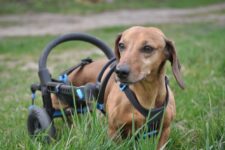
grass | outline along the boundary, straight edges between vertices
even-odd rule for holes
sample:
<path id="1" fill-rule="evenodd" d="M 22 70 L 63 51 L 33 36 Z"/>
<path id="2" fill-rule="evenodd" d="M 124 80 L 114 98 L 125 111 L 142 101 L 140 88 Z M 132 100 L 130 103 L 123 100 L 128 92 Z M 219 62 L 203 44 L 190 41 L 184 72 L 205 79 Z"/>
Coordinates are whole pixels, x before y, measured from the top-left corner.
<path id="1" fill-rule="evenodd" d="M 177 150 L 184 149 L 188 150 L 193 149 L 225 149 L 225 88 L 225 58 L 224 60 L 225 46 L 224 40 L 225 26 L 210 22 L 206 24 L 185 24 L 187 25 L 176 24 L 158 25 L 165 33 L 168 37 L 176 41 L 176 46 L 179 57 L 183 67 L 183 72 L 186 88 L 184 91 L 180 90 L 174 79 L 170 70 L 170 66 L 168 63 L 168 73 L 170 80 L 171 87 L 175 94 L 177 109 L 177 115 L 175 120 L 172 125 L 172 129 L 167 148 L 173 150 Z M 45 45 L 55 37 L 53 36 L 46 37 L 16 37 L 0 39 L 0 79 L 1 77 L 0 86 L 1 103 L 0 110 L 0 149 L 139 149 L 149 149 L 149 147 L 154 147 L 154 143 L 142 139 L 139 144 L 133 141 L 128 139 L 118 144 L 111 141 L 107 136 L 107 122 L 104 118 L 100 120 L 95 113 L 85 115 L 80 117 L 74 116 L 75 126 L 69 129 L 64 122 L 60 119 L 55 120 L 58 133 L 58 139 L 49 145 L 36 140 L 31 140 L 27 134 L 26 123 L 28 112 L 28 106 L 31 104 L 29 87 L 31 83 L 38 82 L 37 69 L 29 66 L 31 62 L 37 63 L 40 54 Z M 69 43 L 59 47 L 51 56 L 49 66 L 55 71 L 54 75 L 68 67 L 79 61 L 80 57 L 85 57 L 87 53 L 83 53 L 82 49 L 94 49 L 89 45 L 78 43 Z M 128 27 L 113 27 L 89 31 L 89 33 L 102 39 L 109 45 L 113 46 L 116 35 Z M 57 58 L 66 53 L 73 54 L 74 56 L 62 59 Z M 35 104 L 41 106 L 41 97 L 39 93 Z M 99 57 L 96 53 L 93 57 Z"/>
<path id="2" fill-rule="evenodd" d="M 139 1 L 135 0 L 114 0 L 113 3 L 109 3 L 103 2 L 95 4 L 87 3 L 82 3 L 77 0 L 69 0 L 65 1 L 57 0 L 38 0 L 40 1 L 32 0 L 9 0 L 11 1 L 5 0 L 0 0 L 1 5 L 0 6 L 0 14 L 23 13 L 32 13 L 40 12 L 63 13 L 69 13 L 86 14 L 99 13 L 105 11 L 111 11 L 123 9 L 131 9 L 152 8 L 167 7 L 177 8 L 198 7 L 207 5 L 217 3 L 223 2 L 223 0 L 168 0 L 143 0 Z"/>

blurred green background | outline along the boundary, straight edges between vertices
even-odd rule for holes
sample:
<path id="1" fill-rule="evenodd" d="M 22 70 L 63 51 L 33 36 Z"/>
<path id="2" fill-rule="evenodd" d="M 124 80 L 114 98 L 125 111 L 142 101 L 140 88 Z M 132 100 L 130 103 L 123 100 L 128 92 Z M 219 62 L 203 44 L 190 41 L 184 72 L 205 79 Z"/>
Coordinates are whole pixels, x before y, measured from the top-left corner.
<path id="1" fill-rule="evenodd" d="M 31 22 L 27 27 L 28 22 L 24 22 L 20 17 L 29 14 L 47 14 L 62 15 L 62 18 L 68 15 L 83 17 L 93 17 L 93 15 L 108 12 L 122 10 L 153 10 L 164 11 L 168 9 L 175 10 L 184 10 L 198 8 L 209 10 L 207 11 L 185 16 L 189 18 L 200 17 L 190 21 L 185 21 L 176 22 L 136 24 L 146 26 L 155 26 L 161 29 L 168 38 L 172 39 L 175 43 L 180 61 L 182 65 L 182 73 L 187 88 L 183 91 L 179 88 L 173 77 L 169 63 L 167 64 L 167 72 L 170 79 L 171 87 L 175 94 L 177 109 L 177 115 L 175 120 L 172 124 L 172 131 L 167 145 L 167 149 L 176 150 L 204 149 L 208 150 L 215 149 L 221 150 L 225 149 L 225 57 L 225 15 L 224 0 L 119 0 L 94 2 L 78 0 L 68 0 L 64 1 L 60 0 L 0 0 L 0 36 L 0 120 L 0 149 L 100 149 L 154 149 L 155 143 L 149 140 L 142 140 L 138 143 L 129 139 L 125 140 L 120 143 L 114 143 L 107 136 L 107 121 L 104 119 L 99 119 L 95 114 L 88 114 L 81 117 L 77 120 L 73 127 L 68 128 L 62 120 L 58 119 L 55 124 L 58 132 L 57 140 L 50 144 L 44 143 L 35 139 L 30 139 L 27 132 L 26 123 L 28 112 L 28 108 L 31 103 L 29 86 L 33 83 L 39 82 L 37 71 L 38 59 L 44 47 L 51 41 L 59 35 L 55 34 L 45 34 L 35 35 L 29 34 L 21 36 L 12 34 L 24 26 L 30 31 L 30 26 L 34 26 L 37 24 Z M 79 62 L 81 58 L 90 56 L 96 59 L 103 57 L 97 49 L 89 44 L 81 42 L 71 42 L 59 46 L 51 54 L 48 61 L 48 66 L 53 76 L 57 77 L 59 73 Z M 133 25 L 121 25 L 119 21 L 118 24 L 108 27 L 104 27 L 82 31 L 101 39 L 113 48 L 115 37 L 124 30 Z M 37 105 L 42 106 L 40 92 L 36 101 Z M 4 30 L 11 31 L 10 36 L 2 35 Z M 40 32 L 47 26 L 38 26 Z M 215 9 L 211 10 L 207 8 L 213 5 Z M 209 20 L 201 20 L 203 16 Z M 53 22 L 56 24 L 60 22 Z"/>
<path id="2" fill-rule="evenodd" d="M 107 0 L 64 0 L 66 1 L 60 0 L 0 0 L 0 14 L 27 13 L 32 13 L 30 12 L 37 13 L 41 12 L 64 13 L 70 13 L 83 14 L 100 13 L 104 11 L 108 11 L 126 9 L 132 9 L 153 8 L 181 8 L 196 7 L 203 6 L 211 4 L 219 3 L 220 2 L 224 2 L 224 0 L 111 0 L 111 2 L 107 2 Z"/>

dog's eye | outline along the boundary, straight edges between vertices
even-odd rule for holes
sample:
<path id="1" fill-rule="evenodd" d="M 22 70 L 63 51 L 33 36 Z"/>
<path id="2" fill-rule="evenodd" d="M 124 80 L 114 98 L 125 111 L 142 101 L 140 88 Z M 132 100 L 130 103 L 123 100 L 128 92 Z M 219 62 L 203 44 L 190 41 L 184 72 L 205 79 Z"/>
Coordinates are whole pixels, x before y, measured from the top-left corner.
<path id="1" fill-rule="evenodd" d="M 154 49 L 154 48 L 148 45 L 145 45 L 142 49 L 143 52 L 147 53 L 151 53 Z"/>
<path id="2" fill-rule="evenodd" d="M 125 47 L 124 43 L 119 43 L 118 46 L 119 50 L 122 51 L 126 48 Z"/>

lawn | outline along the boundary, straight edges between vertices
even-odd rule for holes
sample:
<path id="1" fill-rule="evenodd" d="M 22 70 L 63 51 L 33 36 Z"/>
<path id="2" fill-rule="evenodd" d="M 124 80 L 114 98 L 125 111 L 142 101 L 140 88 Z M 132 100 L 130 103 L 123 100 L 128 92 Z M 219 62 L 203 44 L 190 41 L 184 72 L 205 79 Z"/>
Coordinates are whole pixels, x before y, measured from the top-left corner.
<path id="1" fill-rule="evenodd" d="M 167 36 L 175 41 L 178 53 L 182 66 L 182 73 L 187 87 L 184 91 L 179 88 L 172 75 L 169 62 L 167 68 L 171 86 L 175 94 L 177 109 L 177 115 L 175 120 L 172 125 L 172 132 L 167 147 L 172 150 L 176 150 L 184 149 L 188 150 L 193 149 L 225 149 L 225 55 L 225 41 L 224 43 L 225 28 L 224 24 L 219 24 L 210 22 L 206 24 L 177 24 L 155 25 L 164 31 Z M 58 139 L 49 145 L 36 140 L 31 140 L 28 135 L 26 127 L 26 121 L 28 113 L 28 108 L 31 102 L 29 87 L 31 83 L 38 82 L 37 71 L 37 62 L 42 50 L 46 44 L 55 38 L 55 36 L 47 36 L 43 37 L 39 37 L 18 37 L 4 38 L 0 39 L 0 89 L 1 101 L 0 112 L 0 149 L 127 149 L 140 148 L 145 149 L 150 147 L 154 147 L 154 144 L 148 140 L 140 140 L 139 144 L 134 142 L 134 140 L 126 140 L 117 144 L 108 139 L 106 134 L 107 130 L 107 123 L 105 119 L 99 119 L 95 113 L 91 114 L 87 114 L 81 117 L 74 116 L 75 126 L 69 129 L 61 119 L 56 120 L 56 125 L 58 133 Z M 101 57 L 94 47 L 83 43 L 76 42 L 72 43 L 66 43 L 55 50 L 50 57 L 48 64 L 55 77 L 60 72 L 71 66 L 79 61 L 81 57 L 93 56 L 95 59 Z M 116 36 L 127 27 L 121 26 L 116 27 L 106 28 L 89 31 L 87 32 L 102 39 L 112 47 Z M 36 104 L 41 106 L 41 99 L 39 93 Z"/>
<path id="2" fill-rule="evenodd" d="M 105 11 L 111 11 L 125 9 L 136 9 L 147 8 L 145 9 L 154 8 L 180 8 L 195 7 L 199 7 L 208 5 L 221 2 L 224 2 L 224 0 L 140 0 L 142 1 L 136 0 L 114 0 L 113 3 L 109 3 L 103 2 L 95 4 L 85 3 L 81 3 L 82 0 L 68 0 L 64 1 L 60 0 L 25 0 L 0 0 L 1 5 L 0 6 L 0 14 L 23 13 L 36 13 L 41 12 L 41 13 L 45 12 L 58 13 L 66 13 L 86 14 L 99 13 Z"/>

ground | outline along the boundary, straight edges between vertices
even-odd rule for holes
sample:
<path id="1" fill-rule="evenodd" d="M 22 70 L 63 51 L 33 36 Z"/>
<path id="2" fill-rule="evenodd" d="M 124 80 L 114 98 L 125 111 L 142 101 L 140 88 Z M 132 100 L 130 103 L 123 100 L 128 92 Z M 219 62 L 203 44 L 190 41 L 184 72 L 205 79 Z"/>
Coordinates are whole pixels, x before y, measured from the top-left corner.
<path id="1" fill-rule="evenodd" d="M 112 12 L 106 12 L 99 14 L 89 15 L 83 16 L 75 15 L 49 14 L 51 13 L 36 14 L 14 15 L 6 15 L 0 16 L 0 37 L 11 36 L 20 36 L 55 35 L 62 34 L 70 32 L 79 32 L 97 28 L 117 26 L 122 25 L 130 26 L 130 25 L 153 24 L 181 23 L 193 23 L 198 22 L 205 23 L 210 22 L 225 23 L 225 14 L 220 12 L 222 12 L 225 10 L 225 3 L 208 6 L 200 7 L 196 8 L 182 9 L 157 9 L 131 10 L 124 10 Z"/>

